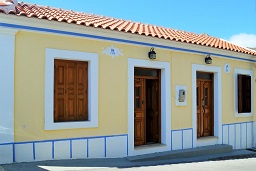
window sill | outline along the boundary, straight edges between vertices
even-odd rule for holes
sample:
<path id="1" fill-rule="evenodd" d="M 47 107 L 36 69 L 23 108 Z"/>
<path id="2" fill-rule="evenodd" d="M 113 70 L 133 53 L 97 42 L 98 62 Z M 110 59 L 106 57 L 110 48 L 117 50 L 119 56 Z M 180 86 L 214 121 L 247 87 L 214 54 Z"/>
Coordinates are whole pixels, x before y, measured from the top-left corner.
<path id="1" fill-rule="evenodd" d="M 55 130 L 66 129 L 70 129 L 87 128 L 93 128 L 98 127 L 98 122 L 87 121 L 84 121 L 80 122 L 64 122 L 54 123 L 50 123 L 45 125 L 45 130 Z"/>
<path id="2" fill-rule="evenodd" d="M 244 117 L 252 117 L 254 115 L 251 113 L 235 113 L 235 117 L 237 118 Z"/>

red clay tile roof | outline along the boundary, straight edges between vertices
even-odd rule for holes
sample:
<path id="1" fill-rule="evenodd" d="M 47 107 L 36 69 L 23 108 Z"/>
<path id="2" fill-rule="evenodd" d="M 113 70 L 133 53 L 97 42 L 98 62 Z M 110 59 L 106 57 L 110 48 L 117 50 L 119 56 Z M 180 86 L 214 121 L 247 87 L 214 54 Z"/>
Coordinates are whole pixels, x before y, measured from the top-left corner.
<path id="1" fill-rule="evenodd" d="M 16 11 L 11 11 L 7 14 L 11 14 L 19 16 L 32 17 L 45 20 L 62 22 L 71 23 L 79 25 L 83 25 L 88 27 L 92 27 L 105 29 L 112 30 L 129 33 L 148 36 L 157 38 L 186 43 L 200 45 L 210 47 L 238 52 L 256 56 L 256 51 L 251 50 L 247 48 L 240 47 L 224 40 L 210 36 L 206 34 L 198 34 L 167 28 L 146 24 L 124 20 L 90 14 L 83 13 L 60 9 L 29 4 L 21 2 L 16 7 Z M 0 9 L 0 12 L 5 12 Z"/>
<path id="2" fill-rule="evenodd" d="M 0 2 L 0 6 L 8 6 L 16 3 L 17 5 L 17 0 L 6 0 L 2 2 Z"/>
<path id="3" fill-rule="evenodd" d="M 4 2 L 0 2 L 0 6 L 6 6 L 9 5 Z"/>

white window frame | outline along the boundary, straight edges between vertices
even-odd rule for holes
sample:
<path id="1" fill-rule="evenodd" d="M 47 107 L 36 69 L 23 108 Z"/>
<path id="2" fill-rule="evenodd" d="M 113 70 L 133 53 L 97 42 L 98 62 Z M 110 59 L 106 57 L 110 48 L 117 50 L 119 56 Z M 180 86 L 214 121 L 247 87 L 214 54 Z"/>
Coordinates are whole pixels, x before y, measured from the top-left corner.
<path id="1" fill-rule="evenodd" d="M 45 130 L 73 129 L 78 128 L 87 128 L 98 127 L 98 54 L 92 53 L 74 51 L 54 49 L 47 48 L 46 51 L 45 77 Z M 81 61 L 88 61 L 88 121 L 70 122 L 54 122 L 54 59 L 70 60 Z"/>
<path id="2" fill-rule="evenodd" d="M 254 100 L 253 96 L 254 92 L 253 80 L 254 80 L 253 76 L 253 72 L 252 70 L 248 70 L 236 68 L 234 70 L 234 100 L 235 98 L 234 104 L 235 110 L 234 108 L 235 112 L 235 117 L 248 117 L 253 116 L 254 107 L 253 103 L 254 105 Z M 249 113 L 238 113 L 238 85 L 237 80 L 238 82 L 237 78 L 239 74 L 251 76 L 251 112 Z"/>

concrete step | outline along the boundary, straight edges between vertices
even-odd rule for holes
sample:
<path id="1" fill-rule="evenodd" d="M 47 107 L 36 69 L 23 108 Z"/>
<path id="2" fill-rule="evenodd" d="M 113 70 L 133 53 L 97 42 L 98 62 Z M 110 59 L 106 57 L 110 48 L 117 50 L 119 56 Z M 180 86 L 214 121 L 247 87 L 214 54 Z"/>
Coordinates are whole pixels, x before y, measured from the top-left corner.
<path id="1" fill-rule="evenodd" d="M 233 151 L 228 153 L 224 153 L 212 155 L 208 157 L 208 160 L 223 160 L 236 159 L 240 159 L 247 158 L 256 157 L 256 151 L 251 149 L 240 149 L 238 150 L 233 150 Z"/>
<path id="2" fill-rule="evenodd" d="M 168 160 L 182 158 L 189 158 L 193 157 L 210 155 L 219 154 L 230 153 L 233 151 L 233 147 L 229 145 L 223 145 L 216 145 L 206 146 L 194 148 L 187 149 L 181 150 L 177 150 L 165 152 L 156 153 L 143 155 L 134 156 L 130 156 L 125 159 L 127 159 L 132 162 L 150 161 L 155 160 Z"/>
<path id="3" fill-rule="evenodd" d="M 242 159 L 256 157 L 256 152 L 251 151 L 243 149 L 241 150 L 233 150 L 232 152 L 224 153 L 214 154 L 199 156 L 185 158 L 167 159 L 160 160 L 156 159 L 156 160 L 149 161 L 143 160 L 145 161 L 129 162 L 134 166 L 146 166 L 171 164 L 188 163 L 195 162 L 214 161 L 225 160 Z"/>

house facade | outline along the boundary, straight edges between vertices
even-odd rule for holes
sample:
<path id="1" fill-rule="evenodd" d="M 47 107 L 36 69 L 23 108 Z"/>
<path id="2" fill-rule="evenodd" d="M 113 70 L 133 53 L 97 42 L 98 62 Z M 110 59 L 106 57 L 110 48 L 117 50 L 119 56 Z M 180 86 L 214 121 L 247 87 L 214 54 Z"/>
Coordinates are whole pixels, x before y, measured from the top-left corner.
<path id="1" fill-rule="evenodd" d="M 62 159 L 91 158 L 105 158 L 122 157 L 183 149 L 216 144 L 231 144 L 235 150 L 255 147 L 255 123 L 256 119 L 254 114 L 255 98 L 255 63 L 256 51 L 234 45 L 226 41 L 203 34 L 197 34 L 111 18 L 22 3 L 16 3 L 0 4 L 0 118 L 0 164 L 6 163 Z M 156 52 L 156 59 L 150 59 L 148 54 Z"/>

